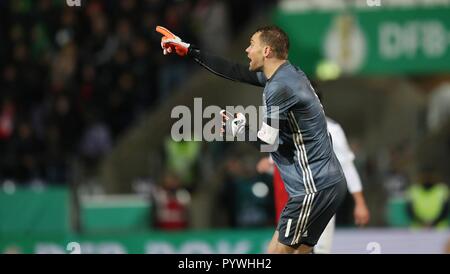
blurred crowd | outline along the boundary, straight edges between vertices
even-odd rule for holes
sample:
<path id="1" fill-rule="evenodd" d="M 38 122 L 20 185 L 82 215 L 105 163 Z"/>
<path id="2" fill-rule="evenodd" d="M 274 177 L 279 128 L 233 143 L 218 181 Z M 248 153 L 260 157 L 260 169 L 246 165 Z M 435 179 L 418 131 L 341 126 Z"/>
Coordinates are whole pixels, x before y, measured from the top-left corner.
<path id="1" fill-rule="evenodd" d="M 107 154 L 127 128 L 131 127 L 145 113 L 162 102 L 186 79 L 189 63 L 179 58 L 162 58 L 159 46 L 159 37 L 154 30 L 156 25 L 164 25 L 186 40 L 219 53 L 224 51 L 233 35 L 237 35 L 241 26 L 257 11 L 256 1 L 174 0 L 169 1 L 157 0 L 136 1 L 138 0 L 81 1 L 81 7 L 68 7 L 63 0 L 0 0 L 0 143 L 2 154 L 0 162 L 0 181 L 11 180 L 20 184 L 36 183 L 63 184 L 70 180 L 72 160 L 81 159 L 90 172 L 95 172 L 96 165 L 103 155 Z"/>

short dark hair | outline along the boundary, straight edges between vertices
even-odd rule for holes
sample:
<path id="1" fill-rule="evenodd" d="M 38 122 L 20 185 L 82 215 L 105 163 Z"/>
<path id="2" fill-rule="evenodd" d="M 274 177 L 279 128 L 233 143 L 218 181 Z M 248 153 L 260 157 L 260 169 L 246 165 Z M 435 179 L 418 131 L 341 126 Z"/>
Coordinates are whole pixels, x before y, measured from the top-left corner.
<path id="1" fill-rule="evenodd" d="M 288 55 L 289 47 L 289 39 L 286 33 L 280 28 L 276 26 L 265 26 L 257 29 L 255 32 L 256 33 L 260 32 L 260 38 L 262 42 L 271 47 L 277 58 L 283 59 L 287 59 Z"/>

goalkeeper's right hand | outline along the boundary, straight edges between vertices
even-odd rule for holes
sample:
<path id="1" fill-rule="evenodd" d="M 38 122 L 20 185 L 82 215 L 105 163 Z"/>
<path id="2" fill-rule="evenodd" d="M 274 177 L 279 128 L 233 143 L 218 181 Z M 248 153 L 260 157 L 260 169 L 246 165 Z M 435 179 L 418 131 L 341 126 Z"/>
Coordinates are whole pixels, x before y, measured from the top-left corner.
<path id="1" fill-rule="evenodd" d="M 237 113 L 235 116 L 230 113 L 225 110 L 221 110 L 220 113 L 222 117 L 222 123 L 221 134 L 222 136 L 225 132 L 225 135 L 231 135 L 233 138 L 237 136 L 241 136 L 245 133 L 246 119 L 245 115 L 241 113 Z"/>
<path id="2" fill-rule="evenodd" d="M 175 52 L 180 56 L 185 56 L 188 54 L 190 45 L 191 44 L 183 42 L 180 38 L 171 32 L 167 29 L 161 26 L 157 26 L 155 30 L 164 36 L 161 39 L 161 46 L 163 50 L 163 54 L 166 55 L 169 53 Z"/>

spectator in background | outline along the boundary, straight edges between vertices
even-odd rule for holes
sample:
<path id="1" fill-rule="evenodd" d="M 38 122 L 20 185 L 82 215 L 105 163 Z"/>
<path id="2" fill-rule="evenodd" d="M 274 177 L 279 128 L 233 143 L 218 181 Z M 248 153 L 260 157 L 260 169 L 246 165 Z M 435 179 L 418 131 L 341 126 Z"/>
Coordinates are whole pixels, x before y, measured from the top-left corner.
<path id="1" fill-rule="evenodd" d="M 189 228 L 189 216 L 190 194 L 186 189 L 182 187 L 180 179 L 174 174 L 167 171 L 164 175 L 160 185 L 154 187 L 151 194 L 153 203 L 153 224 L 155 228 L 163 230 L 183 230 Z"/>
<path id="2" fill-rule="evenodd" d="M 192 191 L 194 190 L 197 184 L 198 177 L 199 163 L 201 148 L 201 142 L 191 141 L 187 141 L 183 140 L 178 142 L 173 140 L 169 135 L 165 140 L 164 147 L 164 151 L 165 165 L 169 171 L 176 175 L 181 181 L 182 186 Z"/>
<path id="3" fill-rule="evenodd" d="M 47 116 L 47 123 L 55 125 L 58 129 L 61 139 L 62 144 L 66 150 L 72 153 L 78 143 L 79 138 L 83 124 L 81 116 L 78 110 L 74 105 L 74 101 L 64 91 L 53 98 L 51 107 Z"/>
<path id="4" fill-rule="evenodd" d="M 81 58 L 85 61 L 92 62 L 96 66 L 101 66 L 105 64 L 110 61 L 118 47 L 118 41 L 113 38 L 113 33 L 109 31 L 110 24 L 107 16 L 102 12 L 98 10 L 98 14 L 89 18 L 90 25 L 89 26 L 89 31 L 82 48 L 82 53 Z"/>
<path id="5" fill-rule="evenodd" d="M 69 88 L 74 85 L 74 79 L 77 66 L 77 53 L 78 47 L 73 43 L 66 43 L 63 47 L 54 58 L 52 62 L 51 74 L 51 78 L 52 90 L 56 93 L 60 92 L 66 88 Z"/>
<path id="6" fill-rule="evenodd" d="M 15 113 L 15 105 L 13 101 L 9 98 L 4 98 L 0 107 L 0 142 L 4 142 L 8 140 L 12 135 L 14 129 Z"/>
<path id="7" fill-rule="evenodd" d="M 87 124 L 83 134 L 82 134 L 80 146 L 80 153 L 82 157 L 88 176 L 91 177 L 94 175 L 97 170 L 97 166 L 102 157 L 110 151 L 112 147 L 112 138 L 109 129 L 104 122 L 100 118 L 101 115 L 96 111 L 93 110 L 89 112 L 88 111 L 86 119 Z"/>
<path id="8" fill-rule="evenodd" d="M 57 125 L 51 124 L 45 127 L 45 141 L 46 139 L 45 148 L 44 158 L 45 170 L 45 178 L 47 183 L 52 184 L 64 184 L 68 182 L 69 178 L 69 155 L 68 151 L 64 149 L 64 145 L 61 134 L 60 129 Z"/>
<path id="9" fill-rule="evenodd" d="M 195 18 L 196 24 L 199 30 L 199 41 L 203 46 L 204 50 L 218 54 L 223 54 L 228 50 L 230 42 L 229 23 L 229 16 L 227 7 L 224 1 L 216 0 L 199 0 L 194 9 Z M 214 36 L 214 40 L 210 38 Z"/>
<path id="10" fill-rule="evenodd" d="M 406 171 L 406 162 L 407 146 L 404 144 L 400 144 L 396 146 L 389 149 L 388 168 L 384 177 L 384 186 L 388 199 L 403 198 L 406 190 L 409 184 L 410 179 Z"/>
<path id="11" fill-rule="evenodd" d="M 134 96 L 135 98 L 135 81 L 133 75 L 126 72 L 122 72 L 117 79 L 117 88 L 110 93 L 108 103 L 106 111 L 106 116 L 113 135 L 115 139 L 126 129 L 131 125 L 134 117 L 133 104 L 135 101 Z"/>
<path id="12" fill-rule="evenodd" d="M 147 108 L 151 106 L 153 102 L 157 100 L 158 92 L 157 93 L 156 76 L 152 73 L 147 73 L 150 71 L 157 71 L 157 63 L 147 61 L 151 59 L 149 46 L 143 36 L 141 36 L 136 38 L 133 42 L 131 46 L 132 58 L 132 63 L 131 68 L 132 72 L 135 77 L 136 81 L 135 90 L 135 102 L 133 102 L 137 113 L 135 114 L 139 115 L 144 112 Z"/>
<path id="13" fill-rule="evenodd" d="M 408 189 L 408 196 L 407 211 L 412 221 L 412 226 L 415 228 L 432 228 L 447 229 L 449 222 L 449 200 L 448 187 L 445 183 L 439 182 L 431 169 L 426 169 L 422 171 L 420 182 L 413 185 Z"/>
<path id="14" fill-rule="evenodd" d="M 450 119 L 450 80 L 446 81 L 440 78 L 438 82 L 433 85 L 433 89 L 431 91 L 430 99 L 428 105 L 427 118 L 427 122 L 428 128 L 431 132 L 435 132 L 440 130 Z"/>
<path id="15" fill-rule="evenodd" d="M 14 165 L 14 176 L 19 184 L 29 184 L 42 179 L 42 162 L 40 158 L 42 153 L 42 145 L 36 137 L 32 128 L 29 122 L 25 120 L 19 122 L 14 134 L 13 137 L 12 147 L 7 148 L 15 152 L 16 157 L 13 161 Z"/>

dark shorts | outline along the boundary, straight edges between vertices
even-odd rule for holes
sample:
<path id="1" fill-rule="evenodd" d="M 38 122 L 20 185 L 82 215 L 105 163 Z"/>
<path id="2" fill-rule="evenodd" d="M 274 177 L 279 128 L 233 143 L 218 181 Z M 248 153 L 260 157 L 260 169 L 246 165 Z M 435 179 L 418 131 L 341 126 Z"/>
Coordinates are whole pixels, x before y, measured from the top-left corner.
<path id="1" fill-rule="evenodd" d="M 296 248 L 301 244 L 311 246 L 315 246 L 326 226 L 335 213 L 345 197 L 347 189 L 345 180 L 336 184 L 312 194 L 289 198 L 287 203 L 281 214 L 277 229 L 279 233 L 278 241 L 282 244 Z"/>

